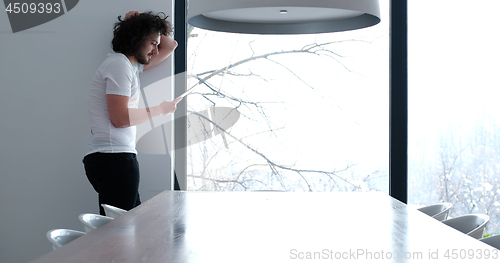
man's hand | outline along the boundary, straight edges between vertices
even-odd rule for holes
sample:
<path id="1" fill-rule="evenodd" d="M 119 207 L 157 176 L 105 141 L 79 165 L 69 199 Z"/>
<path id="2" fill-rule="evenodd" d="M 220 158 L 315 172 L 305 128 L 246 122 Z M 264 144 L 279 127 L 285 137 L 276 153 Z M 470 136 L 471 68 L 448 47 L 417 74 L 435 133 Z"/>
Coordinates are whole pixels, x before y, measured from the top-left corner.
<path id="1" fill-rule="evenodd" d="M 161 109 L 161 115 L 167 115 L 174 112 L 176 109 L 178 102 L 182 101 L 182 97 L 172 101 L 164 101 L 159 105 Z"/>
<path id="2" fill-rule="evenodd" d="M 125 15 L 124 21 L 125 20 L 126 20 L 134 16 L 141 14 L 141 12 L 135 11 L 131 11 L 129 12 Z"/>

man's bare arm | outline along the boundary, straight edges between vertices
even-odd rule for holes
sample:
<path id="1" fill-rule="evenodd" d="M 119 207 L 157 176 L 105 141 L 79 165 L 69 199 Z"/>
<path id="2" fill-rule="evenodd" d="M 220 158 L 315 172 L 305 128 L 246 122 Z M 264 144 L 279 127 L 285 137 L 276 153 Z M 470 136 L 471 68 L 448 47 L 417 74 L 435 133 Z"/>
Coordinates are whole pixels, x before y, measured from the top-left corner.
<path id="1" fill-rule="evenodd" d="M 129 97 L 120 95 L 115 95 L 110 94 L 106 95 L 110 120 L 116 128 L 121 128 L 133 126 L 141 124 L 154 118 L 172 113 L 176 110 L 176 105 L 182 99 L 178 99 L 173 101 L 164 101 L 157 106 L 148 108 L 128 108 Z"/>

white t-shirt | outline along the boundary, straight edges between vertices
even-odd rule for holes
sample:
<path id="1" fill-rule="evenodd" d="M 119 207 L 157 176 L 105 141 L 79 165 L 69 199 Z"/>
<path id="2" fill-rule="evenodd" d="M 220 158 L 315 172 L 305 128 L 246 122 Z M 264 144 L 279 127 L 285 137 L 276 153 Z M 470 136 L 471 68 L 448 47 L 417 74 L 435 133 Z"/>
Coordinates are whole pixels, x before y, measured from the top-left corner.
<path id="1" fill-rule="evenodd" d="M 143 65 L 138 63 L 132 65 L 127 57 L 120 53 L 109 53 L 106 59 L 98 68 L 90 86 L 88 105 L 91 129 L 90 142 L 89 144 L 90 150 L 89 154 L 97 152 L 110 153 L 121 153 L 125 152 L 132 153 L 137 153 L 135 148 L 136 134 L 136 127 L 117 128 L 111 123 L 108 111 L 106 95 L 110 94 L 126 96 L 130 97 L 128 108 L 137 108 L 139 103 L 140 93 L 140 87 L 139 74 L 143 69 Z"/>

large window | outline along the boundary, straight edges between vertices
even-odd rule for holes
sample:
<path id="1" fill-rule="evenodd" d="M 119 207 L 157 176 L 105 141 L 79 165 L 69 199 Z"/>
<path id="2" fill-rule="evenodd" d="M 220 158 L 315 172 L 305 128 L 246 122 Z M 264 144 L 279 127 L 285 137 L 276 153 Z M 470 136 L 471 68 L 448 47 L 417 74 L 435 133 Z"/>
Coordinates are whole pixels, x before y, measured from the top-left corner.
<path id="1" fill-rule="evenodd" d="M 454 206 L 449 216 L 453 217 L 471 213 L 486 213 L 492 218 L 486 231 L 490 234 L 499 232 L 500 204 L 499 200 L 500 156 L 500 110 L 497 96 L 498 82 L 498 61 L 500 60 L 497 11 L 500 7 L 500 1 L 494 0 L 463 1 L 449 0 L 410 0 L 409 6 L 409 203 L 417 205 L 427 205 L 440 202 L 450 202 Z"/>
<path id="2" fill-rule="evenodd" d="M 212 32 L 194 28 L 190 33 L 188 41 L 188 88 L 199 84 L 193 95 L 188 95 L 188 190 L 220 190 L 224 191 L 267 190 L 306 191 L 388 191 L 388 98 L 389 84 L 388 61 L 389 55 L 388 0 L 381 2 L 382 23 L 372 27 L 349 32 L 308 35 L 252 35 Z"/>

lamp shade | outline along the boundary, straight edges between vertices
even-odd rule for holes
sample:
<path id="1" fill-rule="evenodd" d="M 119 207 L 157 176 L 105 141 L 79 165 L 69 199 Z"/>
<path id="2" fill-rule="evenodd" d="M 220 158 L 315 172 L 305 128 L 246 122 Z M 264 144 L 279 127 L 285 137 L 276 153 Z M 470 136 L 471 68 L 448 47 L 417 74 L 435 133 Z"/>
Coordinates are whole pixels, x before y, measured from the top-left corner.
<path id="1" fill-rule="evenodd" d="M 304 34 L 348 31 L 372 26 L 380 22 L 379 0 L 216 0 L 212 1 L 206 0 L 189 0 L 187 22 L 193 26 L 209 30 L 227 32 L 257 34 Z"/>

